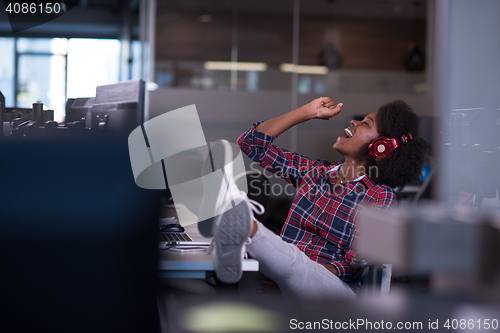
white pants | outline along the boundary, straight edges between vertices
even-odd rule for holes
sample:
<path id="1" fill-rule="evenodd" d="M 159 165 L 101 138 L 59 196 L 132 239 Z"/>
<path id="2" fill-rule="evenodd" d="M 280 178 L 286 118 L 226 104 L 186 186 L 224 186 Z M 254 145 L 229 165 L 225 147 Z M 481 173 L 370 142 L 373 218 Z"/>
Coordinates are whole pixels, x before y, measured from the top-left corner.
<path id="1" fill-rule="evenodd" d="M 262 273 L 276 282 L 285 297 L 290 297 L 308 300 L 343 298 L 355 298 L 355 293 L 343 281 L 323 266 L 310 259 L 294 245 L 286 242 L 258 221 L 258 229 L 251 242 L 247 247 L 247 251 L 251 256 L 259 261 L 259 266 Z"/>

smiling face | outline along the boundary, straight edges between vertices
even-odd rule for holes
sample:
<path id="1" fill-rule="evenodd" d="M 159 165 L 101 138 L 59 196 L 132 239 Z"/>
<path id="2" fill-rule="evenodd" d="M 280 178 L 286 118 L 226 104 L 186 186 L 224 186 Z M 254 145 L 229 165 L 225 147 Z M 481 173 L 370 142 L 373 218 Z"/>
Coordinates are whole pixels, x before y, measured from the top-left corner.
<path id="1" fill-rule="evenodd" d="M 372 113 L 368 115 L 361 121 L 352 120 L 350 126 L 345 129 L 346 135 L 338 138 L 333 147 L 335 149 L 345 157 L 350 157 L 355 158 L 363 147 L 379 136 L 377 128 L 377 113 Z"/>

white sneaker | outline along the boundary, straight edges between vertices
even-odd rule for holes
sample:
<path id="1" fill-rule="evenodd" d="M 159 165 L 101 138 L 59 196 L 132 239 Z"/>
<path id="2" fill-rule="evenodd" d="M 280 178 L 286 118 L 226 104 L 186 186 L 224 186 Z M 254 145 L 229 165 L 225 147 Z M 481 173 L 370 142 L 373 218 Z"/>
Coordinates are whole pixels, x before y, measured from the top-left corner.
<path id="1" fill-rule="evenodd" d="M 214 227 L 214 238 L 211 246 L 208 251 L 209 254 L 213 249 L 213 255 L 216 275 L 219 280 L 224 283 L 235 283 L 241 280 L 243 259 L 246 252 L 246 246 L 252 242 L 250 237 L 253 225 L 253 211 L 262 215 L 264 211 L 264 207 L 258 203 L 248 198 L 244 192 L 233 193 L 234 200 L 241 202 L 217 217 Z M 225 205 L 232 205 L 229 201 Z"/>
<path id="2" fill-rule="evenodd" d="M 235 183 L 228 180 L 233 178 L 233 171 L 231 165 L 233 158 L 231 144 L 225 140 L 219 140 L 209 144 L 209 150 L 206 158 L 203 164 L 202 170 L 203 188 L 203 195 L 198 216 L 204 220 L 198 223 L 198 228 L 201 234 L 207 237 L 213 236 L 213 227 L 214 221 L 220 213 L 224 211 L 222 208 L 223 204 L 228 200 L 234 203 L 234 199 L 230 197 L 230 193 L 234 193 L 238 190 L 234 188 Z"/>
<path id="3" fill-rule="evenodd" d="M 214 235 L 212 243 L 208 250 L 208 254 L 213 253 L 216 275 L 219 280 L 224 283 L 235 283 L 239 281 L 242 275 L 242 263 L 246 250 L 245 245 L 249 244 L 253 220 L 253 212 L 264 214 L 264 206 L 248 198 L 245 192 L 238 189 L 233 174 L 233 155 L 231 145 L 227 140 L 220 140 L 211 144 L 210 153 L 204 162 L 203 175 L 210 175 L 210 177 L 203 177 L 204 196 L 202 202 L 201 209 L 215 218 L 204 221 L 198 224 L 200 232 L 205 235 Z M 238 177 L 245 176 L 249 171 L 238 175 Z"/>

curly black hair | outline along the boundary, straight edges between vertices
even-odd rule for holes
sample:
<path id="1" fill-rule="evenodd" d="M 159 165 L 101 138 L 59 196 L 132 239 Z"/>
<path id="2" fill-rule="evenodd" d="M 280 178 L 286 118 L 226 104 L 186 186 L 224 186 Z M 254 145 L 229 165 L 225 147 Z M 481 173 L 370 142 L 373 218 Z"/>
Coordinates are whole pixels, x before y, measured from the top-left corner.
<path id="1" fill-rule="evenodd" d="M 377 183 L 382 183 L 392 188 L 397 188 L 402 189 L 408 184 L 414 182 L 420 177 L 424 163 L 428 162 L 430 157 L 431 149 L 430 145 L 423 139 L 417 137 L 418 127 L 418 118 L 409 105 L 401 100 L 397 100 L 383 105 L 379 108 L 377 115 L 377 127 L 379 135 L 384 137 L 395 138 L 410 134 L 413 139 L 395 149 L 390 155 L 377 161 L 370 157 L 368 153 L 368 143 L 360 152 L 360 158 L 364 161 L 371 172 L 369 176 Z M 374 166 L 377 172 L 372 172 Z"/>

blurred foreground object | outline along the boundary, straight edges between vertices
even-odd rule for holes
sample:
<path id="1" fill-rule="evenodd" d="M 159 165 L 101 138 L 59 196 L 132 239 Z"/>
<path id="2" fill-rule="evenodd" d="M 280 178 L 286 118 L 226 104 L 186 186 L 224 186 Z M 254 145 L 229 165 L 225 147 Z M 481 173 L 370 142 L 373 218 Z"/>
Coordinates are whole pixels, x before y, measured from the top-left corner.
<path id="1" fill-rule="evenodd" d="M 0 197 L 0 248 L 2 267 L 0 282 L 2 288 L 0 300 L 2 309 L 2 332 L 154 332 L 160 330 L 156 300 L 157 264 L 157 229 L 159 198 L 158 192 L 141 189 L 135 185 L 128 155 L 127 145 L 121 140 L 32 140 L 24 137 L 22 140 L 5 140 L 0 142 L 0 149 L 2 153 Z"/>
<path id="2" fill-rule="evenodd" d="M 360 210 L 360 231 L 361 237 L 359 249 L 359 255 L 375 262 L 393 264 L 395 272 L 410 274 L 428 274 L 434 276 L 452 276 L 455 280 L 460 277 L 463 282 L 456 282 L 456 288 L 465 288 L 465 284 L 472 289 L 485 288 L 490 290 L 496 288 L 500 285 L 500 212 L 496 211 L 486 212 L 479 212 L 470 207 L 460 206 L 452 206 L 434 203 L 426 203 L 416 207 L 402 206 L 390 211 L 379 211 L 366 209 Z"/>

